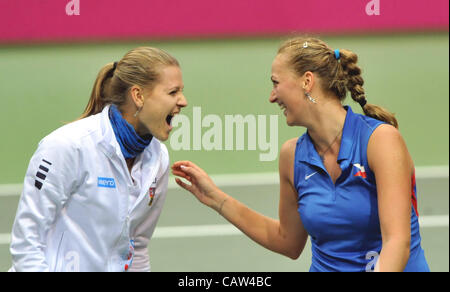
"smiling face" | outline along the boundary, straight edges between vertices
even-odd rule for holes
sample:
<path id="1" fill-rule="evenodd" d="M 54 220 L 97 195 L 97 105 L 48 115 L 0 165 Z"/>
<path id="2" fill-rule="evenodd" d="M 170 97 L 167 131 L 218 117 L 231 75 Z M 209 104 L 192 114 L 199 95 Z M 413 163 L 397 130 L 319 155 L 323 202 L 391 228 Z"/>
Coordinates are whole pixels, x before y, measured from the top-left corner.
<path id="1" fill-rule="evenodd" d="M 143 104 L 137 116 L 137 133 L 142 136 L 149 133 L 159 140 L 164 142 L 168 139 L 171 129 L 172 131 L 171 121 L 174 115 L 179 113 L 183 107 L 187 106 L 187 102 L 183 92 L 184 87 L 181 70 L 178 66 L 165 66 L 160 71 L 158 83 L 151 89 L 143 89 L 142 93 L 143 99 Z"/>
<path id="2" fill-rule="evenodd" d="M 278 104 L 286 117 L 286 121 L 289 126 L 302 125 L 302 115 L 304 115 L 309 105 L 305 98 L 304 90 L 305 76 L 300 77 L 292 70 L 288 67 L 288 59 L 282 54 L 277 55 L 272 64 L 272 73 L 271 78 L 273 86 L 269 100 L 270 102 Z"/>

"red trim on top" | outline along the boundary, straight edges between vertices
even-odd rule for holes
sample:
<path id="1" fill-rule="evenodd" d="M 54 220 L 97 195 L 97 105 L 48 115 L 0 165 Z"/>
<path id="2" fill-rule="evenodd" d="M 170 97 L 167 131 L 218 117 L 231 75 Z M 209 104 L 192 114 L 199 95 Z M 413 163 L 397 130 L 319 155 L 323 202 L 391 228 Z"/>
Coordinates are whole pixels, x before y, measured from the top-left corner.
<path id="1" fill-rule="evenodd" d="M 411 198 L 413 207 L 415 212 L 417 216 L 418 218 L 419 216 L 417 204 L 416 187 L 415 171 L 412 175 L 411 180 Z"/>

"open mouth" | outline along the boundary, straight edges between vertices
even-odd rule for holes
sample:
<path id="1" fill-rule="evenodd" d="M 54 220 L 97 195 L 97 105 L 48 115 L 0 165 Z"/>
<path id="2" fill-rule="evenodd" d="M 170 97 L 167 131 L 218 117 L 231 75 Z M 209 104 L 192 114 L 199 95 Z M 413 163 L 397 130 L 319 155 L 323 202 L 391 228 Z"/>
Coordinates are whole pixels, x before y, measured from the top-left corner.
<path id="1" fill-rule="evenodd" d="M 166 123 L 170 126 L 171 126 L 171 122 L 174 116 L 173 114 L 169 114 L 166 118 Z"/>

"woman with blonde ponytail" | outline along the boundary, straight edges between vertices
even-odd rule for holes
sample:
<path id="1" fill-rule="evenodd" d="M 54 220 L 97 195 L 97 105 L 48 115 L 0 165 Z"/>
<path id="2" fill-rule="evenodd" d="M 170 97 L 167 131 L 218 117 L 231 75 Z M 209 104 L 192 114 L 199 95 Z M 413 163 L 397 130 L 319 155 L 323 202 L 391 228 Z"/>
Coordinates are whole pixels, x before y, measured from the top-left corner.
<path id="1" fill-rule="evenodd" d="M 184 88 L 180 66 L 176 59 L 162 50 L 149 47 L 140 47 L 130 51 L 120 61 L 107 63 L 100 71 L 95 81 L 91 96 L 85 110 L 79 119 L 56 130 L 41 141 L 30 162 L 25 178 L 23 190 L 13 227 L 10 251 L 13 264 L 11 271 L 151 271 L 147 247 L 156 225 L 164 203 L 168 184 L 169 160 L 167 149 L 160 141 L 166 141 L 172 128 L 171 120 L 187 103 L 183 93 Z"/>
<path id="2" fill-rule="evenodd" d="M 367 103 L 360 69 L 357 65 L 357 55 L 349 50 L 334 50 L 321 40 L 307 37 L 298 37 L 287 41 L 282 44 L 272 64 L 272 79 L 273 87 L 269 100 L 279 105 L 285 116 L 288 126 L 304 126 L 308 131 L 299 138 L 286 141 L 282 147 L 279 160 L 280 188 L 279 219 L 275 220 L 252 210 L 219 189 L 202 169 L 190 161 L 178 161 L 172 167 L 173 174 L 189 180 L 190 185 L 177 178 L 177 184 L 195 195 L 199 201 L 215 210 L 256 242 L 273 251 L 294 259 L 300 257 L 309 235 L 312 243 L 312 263 L 309 271 L 429 271 L 421 245 L 418 218 L 415 181 L 413 161 L 397 128 L 397 122 L 393 114 L 378 106 Z M 348 91 L 366 115 L 355 114 L 349 105 L 342 106 Z"/>

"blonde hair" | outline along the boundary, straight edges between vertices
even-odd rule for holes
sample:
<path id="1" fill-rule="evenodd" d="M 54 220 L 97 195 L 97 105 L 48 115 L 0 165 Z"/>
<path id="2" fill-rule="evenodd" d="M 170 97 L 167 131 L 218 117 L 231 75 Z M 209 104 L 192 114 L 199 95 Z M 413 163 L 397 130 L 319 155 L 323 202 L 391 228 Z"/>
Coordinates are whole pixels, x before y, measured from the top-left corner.
<path id="1" fill-rule="evenodd" d="M 278 54 L 282 54 L 288 57 L 289 64 L 300 77 L 307 71 L 315 72 L 320 77 L 322 89 L 334 93 L 342 102 L 346 97 L 348 90 L 351 94 L 352 99 L 361 105 L 365 115 L 390 124 L 398 129 L 398 124 L 394 114 L 379 106 L 367 103 L 364 89 L 363 87 L 364 81 L 361 75 L 361 70 L 357 63 L 358 58 L 356 54 L 349 50 L 343 49 L 339 51 L 340 57 L 337 59 L 334 51 L 324 42 L 316 38 L 308 37 L 298 37 L 287 40 L 283 43 L 278 50 Z"/>
<path id="2" fill-rule="evenodd" d="M 139 47 L 129 51 L 118 63 L 112 62 L 107 64 L 101 68 L 95 81 L 89 101 L 84 111 L 79 119 L 81 119 L 101 112 L 106 105 L 112 103 L 119 107 L 125 103 L 129 90 L 133 85 L 137 85 L 141 87 L 152 88 L 158 81 L 161 68 L 168 66 L 175 66 L 179 67 L 178 61 L 166 52 L 160 49 L 149 47 Z"/>

